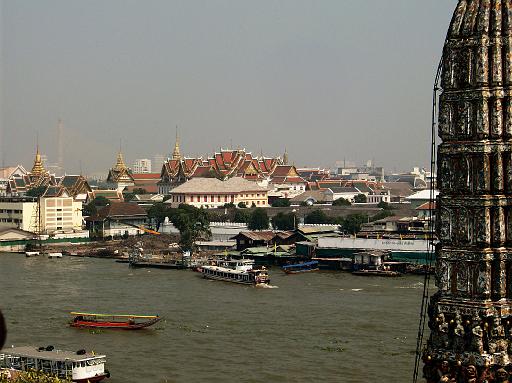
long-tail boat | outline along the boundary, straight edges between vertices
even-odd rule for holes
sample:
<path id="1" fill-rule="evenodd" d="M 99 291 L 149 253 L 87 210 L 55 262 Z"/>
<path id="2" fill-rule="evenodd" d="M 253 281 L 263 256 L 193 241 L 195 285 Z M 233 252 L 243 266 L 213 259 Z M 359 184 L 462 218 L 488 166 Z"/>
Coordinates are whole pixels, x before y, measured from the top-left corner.
<path id="1" fill-rule="evenodd" d="M 70 326 L 80 328 L 96 328 L 136 330 L 151 326 L 160 321 L 161 317 L 158 316 L 118 314 L 100 314 L 90 313 L 73 312 L 69 313 L 74 317 L 70 323 Z"/>

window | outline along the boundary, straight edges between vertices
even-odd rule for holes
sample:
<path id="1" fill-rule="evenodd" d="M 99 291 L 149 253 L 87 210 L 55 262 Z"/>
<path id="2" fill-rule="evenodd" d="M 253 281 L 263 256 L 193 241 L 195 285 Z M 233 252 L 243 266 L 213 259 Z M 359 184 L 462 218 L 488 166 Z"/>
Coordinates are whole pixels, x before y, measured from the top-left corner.
<path id="1" fill-rule="evenodd" d="M 207 202 L 208 200 L 208 198 L 205 194 L 204 198 L 204 202 Z"/>

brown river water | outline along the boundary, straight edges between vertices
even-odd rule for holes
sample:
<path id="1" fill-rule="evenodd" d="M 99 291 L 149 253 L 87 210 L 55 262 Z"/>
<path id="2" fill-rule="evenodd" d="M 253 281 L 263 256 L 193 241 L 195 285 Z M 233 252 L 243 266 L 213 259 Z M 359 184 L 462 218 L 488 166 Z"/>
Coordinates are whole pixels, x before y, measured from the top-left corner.
<path id="1" fill-rule="evenodd" d="M 0 254 L 0 306 L 6 317 L 9 332 L 6 345 L 53 345 L 57 348 L 75 350 L 83 348 L 107 355 L 107 367 L 113 376 L 104 382 L 116 383 L 211 382 L 394 382 L 412 381 L 416 337 L 423 284 L 423 277 L 409 276 L 399 278 L 359 277 L 346 273 L 321 272 L 287 276 L 275 267 L 270 272 L 271 284 L 278 287 L 266 289 L 204 279 L 197 273 L 182 270 L 130 269 L 128 265 L 104 259 L 66 257 L 52 261 L 43 257 L 29 258 L 19 254 Z M 139 331 L 106 330 L 94 331 L 68 327 L 69 311 L 82 311 L 102 313 L 157 314 L 166 318 L 152 328 Z"/>

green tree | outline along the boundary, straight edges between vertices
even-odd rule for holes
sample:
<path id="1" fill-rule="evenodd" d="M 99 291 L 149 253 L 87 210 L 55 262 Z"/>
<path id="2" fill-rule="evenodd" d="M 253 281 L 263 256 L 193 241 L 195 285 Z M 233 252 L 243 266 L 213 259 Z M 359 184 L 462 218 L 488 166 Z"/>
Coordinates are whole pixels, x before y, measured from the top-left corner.
<path id="1" fill-rule="evenodd" d="M 366 214 L 357 213 L 353 214 L 350 214 L 346 216 L 343 220 L 341 224 L 341 229 L 346 232 L 353 234 L 354 234 L 358 233 L 361 229 L 362 224 L 367 222 L 368 220 L 368 215 Z"/>
<path id="2" fill-rule="evenodd" d="M 365 203 L 367 202 L 367 198 L 366 195 L 362 194 L 359 194 L 354 197 L 354 202 L 357 203 Z"/>
<path id="3" fill-rule="evenodd" d="M 166 204 L 162 203 L 163 202 L 159 202 L 154 204 L 148 209 L 148 216 L 155 224 L 157 232 L 158 231 L 161 225 L 169 214 L 169 210 Z"/>
<path id="4" fill-rule="evenodd" d="M 289 207 L 291 204 L 290 199 L 286 198 L 279 198 L 273 201 L 271 206 L 274 207 Z"/>
<path id="5" fill-rule="evenodd" d="M 265 230 L 269 228 L 269 219 L 267 213 L 264 209 L 260 208 L 255 208 L 250 215 L 248 223 L 248 226 L 249 230 Z"/>
<path id="6" fill-rule="evenodd" d="M 335 200 L 334 200 L 332 204 L 334 206 L 351 206 L 351 202 L 344 198 L 339 198 Z"/>
<path id="7" fill-rule="evenodd" d="M 332 220 L 328 217 L 324 211 L 318 209 L 313 211 L 305 216 L 305 223 L 310 224 L 327 224 L 332 222 Z"/>
<path id="8" fill-rule="evenodd" d="M 178 208 L 171 211 L 170 219 L 173 224 L 180 232 L 180 246 L 185 251 L 193 251 L 195 248 L 195 242 L 201 238 L 208 238 L 212 235 L 209 226 L 209 221 L 207 211 L 185 204 L 180 204 Z"/>
<path id="9" fill-rule="evenodd" d="M 234 214 L 233 221 L 233 222 L 240 223 L 247 223 L 249 222 L 250 212 L 246 211 L 247 210 L 236 209 Z"/>
<path id="10" fill-rule="evenodd" d="M 246 208 L 247 206 L 245 202 L 240 202 L 239 204 L 238 202 L 238 207 L 241 208 Z"/>
<path id="11" fill-rule="evenodd" d="M 293 213 L 286 213 L 280 212 L 271 219 L 272 227 L 277 230 L 293 230 L 295 229 L 298 222 L 298 220 L 295 214 Z"/>
<path id="12" fill-rule="evenodd" d="M 99 208 L 106 206 L 110 204 L 110 200 L 102 196 L 99 196 L 87 204 L 83 206 L 82 214 L 85 216 L 92 216 L 96 215 Z"/>
<path id="13" fill-rule="evenodd" d="M 41 197 L 45 192 L 47 188 L 46 186 L 40 186 L 29 189 L 26 193 L 26 196 L 31 197 Z"/>
<path id="14" fill-rule="evenodd" d="M 375 221 L 386 218 L 387 217 L 395 215 L 389 210 L 382 210 L 370 218 L 370 221 Z"/>

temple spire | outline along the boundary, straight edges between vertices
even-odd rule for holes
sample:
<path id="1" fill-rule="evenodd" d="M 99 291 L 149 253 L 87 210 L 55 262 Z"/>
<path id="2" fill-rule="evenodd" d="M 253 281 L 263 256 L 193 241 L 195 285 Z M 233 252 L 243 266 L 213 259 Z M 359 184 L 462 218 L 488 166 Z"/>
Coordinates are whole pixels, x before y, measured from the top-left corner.
<path id="1" fill-rule="evenodd" d="M 32 175 L 42 175 L 47 173 L 46 169 L 44 167 L 41 156 L 39 150 L 39 146 L 37 143 L 36 150 L 36 154 L 33 166 L 31 172 Z"/>
<path id="2" fill-rule="evenodd" d="M 283 163 L 284 165 L 288 165 L 289 161 L 287 150 L 286 147 L 283 155 Z"/>
<path id="3" fill-rule="evenodd" d="M 172 155 L 172 159 L 178 160 L 181 159 L 181 155 L 180 150 L 179 143 L 178 126 L 176 126 L 176 133 L 175 146 Z"/>
<path id="4" fill-rule="evenodd" d="M 116 165 L 115 165 L 114 169 L 118 171 L 122 170 L 127 169 L 127 167 L 124 161 L 124 159 L 121 151 L 119 151 L 117 157 Z"/>

